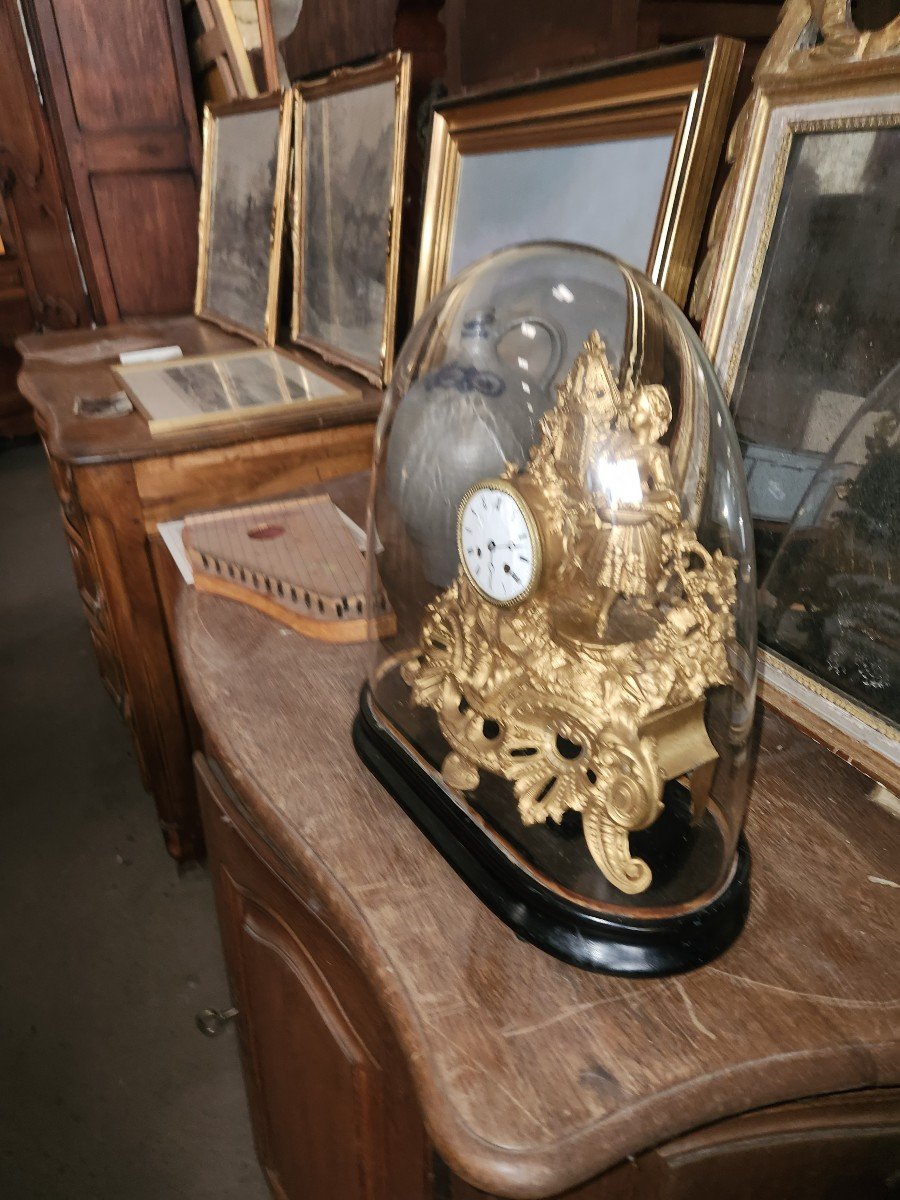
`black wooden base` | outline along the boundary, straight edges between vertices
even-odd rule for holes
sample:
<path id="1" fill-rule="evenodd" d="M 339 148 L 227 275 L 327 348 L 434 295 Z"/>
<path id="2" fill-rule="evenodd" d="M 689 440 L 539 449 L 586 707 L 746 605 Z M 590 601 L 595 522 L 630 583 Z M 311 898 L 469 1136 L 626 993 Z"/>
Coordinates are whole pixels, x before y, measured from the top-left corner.
<path id="1" fill-rule="evenodd" d="M 714 902 L 673 919 L 647 920 L 601 916 L 554 893 L 516 865 L 415 760 L 376 721 L 365 686 L 353 732 L 354 742 L 360 757 L 477 896 L 520 937 L 568 963 L 588 970 L 626 976 L 661 976 L 691 970 L 711 961 L 733 942 L 743 927 L 749 907 L 750 853 L 743 836 L 738 845 L 734 875 L 726 890 Z"/>

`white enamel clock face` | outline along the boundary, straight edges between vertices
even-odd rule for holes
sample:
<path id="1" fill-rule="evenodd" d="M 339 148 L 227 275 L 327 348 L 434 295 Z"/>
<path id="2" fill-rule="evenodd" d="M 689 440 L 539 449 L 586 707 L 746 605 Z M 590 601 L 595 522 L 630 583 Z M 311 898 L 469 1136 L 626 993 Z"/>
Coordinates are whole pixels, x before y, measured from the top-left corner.
<path id="1" fill-rule="evenodd" d="M 461 560 L 472 583 L 485 598 L 499 605 L 512 605 L 530 595 L 536 585 L 540 570 L 540 545 L 534 520 L 524 500 L 513 488 L 501 481 L 478 484 L 465 494 L 460 506 L 458 521 L 458 543 Z"/>

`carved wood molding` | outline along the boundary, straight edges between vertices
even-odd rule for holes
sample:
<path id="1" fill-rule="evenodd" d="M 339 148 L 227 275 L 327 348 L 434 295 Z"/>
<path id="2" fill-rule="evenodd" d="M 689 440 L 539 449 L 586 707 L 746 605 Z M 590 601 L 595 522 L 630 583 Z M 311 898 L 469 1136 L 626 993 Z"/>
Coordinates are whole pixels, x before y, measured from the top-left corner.
<path id="1" fill-rule="evenodd" d="M 850 16 L 851 0 L 786 0 L 781 11 L 777 28 L 762 54 L 754 74 L 753 89 L 737 117 L 728 140 L 726 159 L 730 169 L 711 220 L 704 259 L 696 277 L 689 310 L 694 321 L 703 322 L 709 309 L 712 288 L 722 254 L 725 232 L 748 139 L 751 116 L 761 82 L 770 77 L 811 73 L 852 63 L 867 62 L 900 54 L 900 15 L 878 30 L 860 31 Z"/>

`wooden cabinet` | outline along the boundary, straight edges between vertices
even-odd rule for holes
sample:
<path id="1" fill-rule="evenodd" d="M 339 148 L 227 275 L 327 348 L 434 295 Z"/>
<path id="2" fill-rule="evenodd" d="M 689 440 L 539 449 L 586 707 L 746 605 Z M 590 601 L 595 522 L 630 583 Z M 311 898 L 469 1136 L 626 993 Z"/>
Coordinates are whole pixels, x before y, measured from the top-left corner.
<path id="1" fill-rule="evenodd" d="M 371 460 L 373 421 L 382 397 L 366 385 L 361 399 L 328 414 L 307 415 L 300 411 L 269 421 L 153 439 L 140 416 L 91 420 L 74 415 L 75 397 L 106 395 L 120 387 L 108 368 L 119 343 L 179 344 L 186 354 L 241 348 L 246 343 L 190 316 L 24 338 L 18 344 L 26 361 L 18 385 L 31 404 L 46 449 L 83 606 L 102 679 L 131 730 L 145 786 L 152 792 L 167 848 L 180 861 L 202 853 L 202 835 L 191 767 L 192 715 L 177 680 L 169 622 L 181 581 L 158 532 L 157 524 L 199 510 L 283 496 L 310 484 L 367 469 Z"/>
<path id="2" fill-rule="evenodd" d="M 317 1200 L 412 1200 L 425 1195 L 426 1147 L 421 1121 L 401 1053 L 368 983 L 341 940 L 304 897 L 279 878 L 284 869 L 272 859 L 271 852 L 248 833 L 232 800 L 205 760 L 198 756 L 196 770 L 227 962 L 237 1007 L 245 1074 L 259 1158 L 275 1197 Z"/>
<path id="3" fill-rule="evenodd" d="M 891 1200 L 897 1194 L 893 1182 L 900 1162 L 900 1091 L 888 1089 L 864 1091 L 847 1096 L 830 1096 L 759 1111 L 703 1129 L 638 1156 L 606 1173 L 603 1177 L 553 1200 L 718 1200 L 850 1200 Z M 498 1196 L 480 1191 L 452 1177 L 440 1200 L 504 1200 Z"/>
<path id="4" fill-rule="evenodd" d="M 18 393 L 15 382 L 19 361 L 14 346 L 15 337 L 33 328 L 33 319 L 25 289 L 21 265 L 11 248 L 1 192 L 0 193 L 0 437 L 14 437 L 33 432 L 33 423 L 29 408 Z"/>
<path id="5" fill-rule="evenodd" d="M 180 598 L 177 628 L 180 661 L 206 749 L 194 758 L 223 940 L 239 1021 L 246 1081 L 260 1160 L 277 1200 L 733 1200 L 784 1197 L 793 1200 L 890 1200 L 900 1176 L 900 1048 L 892 890 L 882 887 L 898 848 L 896 820 L 870 796 L 867 779 L 771 713 L 764 718 L 748 830 L 754 854 L 754 891 L 749 922 L 737 943 L 717 963 L 672 980 L 622 980 L 578 971 L 521 942 L 484 908 L 355 758 L 349 733 L 368 648 L 328 646 L 282 632 L 261 614 L 214 596 L 191 592 Z"/>
<path id="6" fill-rule="evenodd" d="M 214 766 L 198 753 L 195 768 L 216 892 L 222 938 L 238 1015 L 245 1078 L 259 1159 L 277 1200 L 504 1200 L 504 1194 L 478 1190 L 456 1175 L 430 1147 L 402 1053 L 382 1013 L 382 1005 L 352 953 L 328 923 L 314 888 L 291 872 L 254 833 L 240 800 Z M 890 1200 L 892 1179 L 900 1166 L 900 1090 L 885 1088 L 817 1098 L 756 1111 L 706 1127 L 634 1157 L 557 1200 L 694 1200 L 705 1195 L 721 1200 L 756 1200 L 760 1196 L 810 1200 L 843 1200 L 852 1194 L 871 1200 Z"/>

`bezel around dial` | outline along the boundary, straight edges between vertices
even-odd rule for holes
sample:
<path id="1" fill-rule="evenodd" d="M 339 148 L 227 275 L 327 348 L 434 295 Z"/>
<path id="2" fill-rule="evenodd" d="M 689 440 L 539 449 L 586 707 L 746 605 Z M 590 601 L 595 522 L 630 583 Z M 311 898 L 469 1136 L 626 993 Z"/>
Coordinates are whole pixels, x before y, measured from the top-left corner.
<path id="1" fill-rule="evenodd" d="M 460 500 L 457 517 L 457 547 L 460 562 L 467 579 L 483 599 L 499 608 L 512 608 L 518 606 L 533 595 L 540 580 L 542 569 L 542 546 L 539 528 L 529 505 L 519 490 L 508 480 L 500 478 L 481 480 L 470 486 Z M 472 497 L 483 490 L 500 491 L 511 497 L 524 519 L 532 547 L 532 563 L 531 574 L 527 585 L 516 597 L 509 599 L 498 599 L 488 593 L 473 576 L 465 560 L 465 550 L 462 540 L 462 518 L 467 505 Z"/>

